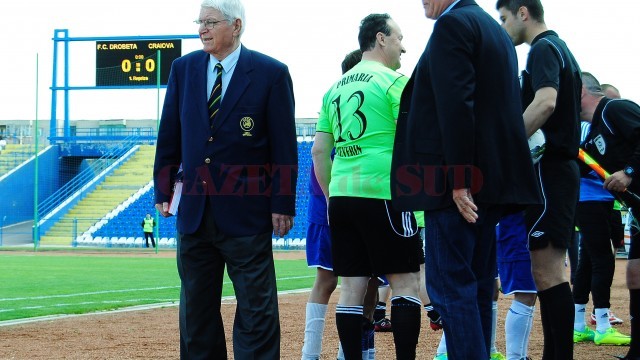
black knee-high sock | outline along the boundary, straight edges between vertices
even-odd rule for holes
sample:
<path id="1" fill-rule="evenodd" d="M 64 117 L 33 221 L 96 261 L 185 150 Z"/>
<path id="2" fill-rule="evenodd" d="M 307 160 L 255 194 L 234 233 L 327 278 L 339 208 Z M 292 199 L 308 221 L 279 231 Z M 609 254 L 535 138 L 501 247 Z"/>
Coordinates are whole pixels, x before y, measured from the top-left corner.
<path id="1" fill-rule="evenodd" d="M 568 359 L 573 359 L 573 335 L 574 313 L 574 306 L 572 294 L 569 282 L 565 282 L 543 291 L 539 291 L 538 294 L 540 300 L 541 314 L 543 318 L 544 343 L 543 360 Z"/>
<path id="2" fill-rule="evenodd" d="M 373 317 L 376 322 L 381 320 L 385 318 L 386 316 L 386 303 L 384 302 L 378 302 L 374 311 Z"/>
<path id="3" fill-rule="evenodd" d="M 418 341 L 420 331 L 421 317 L 421 301 L 415 297 L 405 296 L 392 297 L 391 316 L 393 325 L 392 329 L 394 337 L 394 341 L 396 348 L 396 359 L 400 360 L 411 359 L 415 359 L 416 353 L 416 348 Z"/>
<path id="4" fill-rule="evenodd" d="M 362 306 L 352 306 L 336 305 L 336 324 L 340 341 L 342 345 L 343 351 L 345 356 L 345 360 L 358 360 L 362 359 L 362 352 L 361 348 L 362 336 L 362 321 L 363 317 Z"/>
<path id="5" fill-rule="evenodd" d="M 630 319 L 631 329 L 631 337 L 632 341 L 627 355 L 628 358 L 640 358 L 640 289 L 629 289 L 630 297 L 630 313 L 631 321 Z"/>
<path id="6" fill-rule="evenodd" d="M 541 320 L 543 332 L 543 354 L 542 359 L 554 359 L 554 350 L 555 346 L 554 341 L 550 327 L 550 323 L 548 319 L 549 315 L 549 311 L 547 310 L 548 302 L 544 298 L 544 292 L 538 292 L 538 297 L 540 298 L 539 305 L 541 316 Z"/>

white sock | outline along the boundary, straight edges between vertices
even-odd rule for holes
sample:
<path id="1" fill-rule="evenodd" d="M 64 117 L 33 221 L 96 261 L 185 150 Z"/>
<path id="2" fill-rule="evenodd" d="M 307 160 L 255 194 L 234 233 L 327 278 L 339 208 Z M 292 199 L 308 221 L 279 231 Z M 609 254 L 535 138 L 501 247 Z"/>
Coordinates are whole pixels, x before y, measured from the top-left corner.
<path id="1" fill-rule="evenodd" d="M 584 331 L 586 324 L 585 322 L 586 304 L 574 304 L 575 313 L 574 328 L 575 331 L 580 331 L 580 332 Z"/>
<path id="2" fill-rule="evenodd" d="M 345 360 L 345 358 L 342 346 L 340 342 L 339 343 L 338 353 L 337 356 L 337 360 Z"/>
<path id="3" fill-rule="evenodd" d="M 445 354 L 447 353 L 447 349 L 445 335 L 443 330 L 442 335 L 439 344 L 437 348 L 436 355 L 440 355 Z"/>
<path id="4" fill-rule="evenodd" d="M 596 324 L 596 330 L 602 333 L 603 333 L 608 329 L 611 327 L 609 320 L 609 309 L 607 308 L 595 308 Z"/>
<path id="5" fill-rule="evenodd" d="M 498 305 L 497 301 L 493 301 L 492 306 L 492 321 L 491 342 L 491 347 L 490 354 L 492 354 L 498 352 L 496 346 L 496 337 L 497 321 Z"/>
<path id="6" fill-rule="evenodd" d="M 513 300 L 506 317 L 505 326 L 506 356 L 508 360 L 517 359 L 523 359 L 527 357 L 528 345 L 533 322 L 534 306 L 528 306 L 518 301 Z"/>
<path id="7" fill-rule="evenodd" d="M 376 350 L 374 349 L 369 349 L 368 354 L 368 360 L 375 360 L 375 358 Z"/>
<path id="8" fill-rule="evenodd" d="M 304 337 L 304 342 L 302 350 L 302 360 L 319 359 L 322 348 L 322 341 L 325 324 L 325 317 L 328 306 L 327 304 L 311 303 L 307 303 L 306 308 L 306 317 Z"/>

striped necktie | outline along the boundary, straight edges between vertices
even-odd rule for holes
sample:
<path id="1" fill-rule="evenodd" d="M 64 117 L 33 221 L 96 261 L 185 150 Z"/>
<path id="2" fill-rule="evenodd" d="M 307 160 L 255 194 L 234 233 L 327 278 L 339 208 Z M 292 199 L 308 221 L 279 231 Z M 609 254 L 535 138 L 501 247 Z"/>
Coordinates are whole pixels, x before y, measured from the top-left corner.
<path id="1" fill-rule="evenodd" d="M 209 112 L 210 122 L 213 123 L 215 117 L 220 107 L 221 98 L 222 94 L 222 79 L 221 77 L 223 68 L 221 63 L 216 63 L 215 68 L 217 71 L 214 84 L 208 102 L 208 108 Z"/>

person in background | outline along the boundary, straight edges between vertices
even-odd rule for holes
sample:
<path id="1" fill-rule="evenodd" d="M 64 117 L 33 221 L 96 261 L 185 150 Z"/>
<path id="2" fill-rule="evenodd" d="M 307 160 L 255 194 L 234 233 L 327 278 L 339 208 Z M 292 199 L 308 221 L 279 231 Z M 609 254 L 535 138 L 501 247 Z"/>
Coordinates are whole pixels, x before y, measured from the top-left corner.
<path id="1" fill-rule="evenodd" d="M 611 220 L 612 228 L 612 241 L 619 255 L 626 256 L 627 253 L 624 247 L 624 229 L 625 225 L 622 222 L 622 214 L 621 212 L 622 208 L 620 202 L 616 200 L 614 203 L 614 209 Z M 613 85 L 609 84 L 600 84 L 604 96 L 611 99 L 620 99 L 621 97 L 620 91 Z M 623 321 L 610 312 L 610 321 L 611 325 L 621 324 Z M 591 324 L 596 325 L 595 313 L 591 313 Z"/>
<path id="2" fill-rule="evenodd" d="M 392 325 L 391 321 L 387 316 L 387 303 L 390 297 L 391 293 L 391 289 L 389 283 L 385 277 L 381 275 L 380 280 L 381 280 L 377 290 L 378 294 L 378 300 L 373 314 L 374 328 L 375 332 L 392 332 Z"/>
<path id="3" fill-rule="evenodd" d="M 603 180 L 592 170 L 581 176 L 580 195 L 580 201 L 577 208 L 577 217 L 580 230 L 580 246 L 578 266 L 573 286 L 573 294 L 575 306 L 574 337 L 574 342 L 594 341 L 597 345 L 620 345 L 621 339 L 624 345 L 631 339 L 627 336 L 622 337 L 617 330 L 608 331 L 611 326 L 610 295 L 615 269 L 615 248 L 611 245 L 615 236 L 612 220 L 616 214 L 620 217 L 619 211 L 614 209 L 614 196 L 603 188 Z M 595 332 L 587 326 L 585 321 L 586 309 L 590 292 L 593 300 L 596 330 L 602 335 L 595 341 Z M 582 72 L 583 91 L 601 95 L 602 91 L 597 81 L 590 73 Z M 591 118 L 581 121 L 581 143 L 589 133 Z"/>
<path id="4" fill-rule="evenodd" d="M 565 267 L 565 261 L 575 230 L 575 214 L 579 195 L 580 175 L 576 158 L 578 154 L 579 135 L 581 79 L 579 66 L 566 44 L 555 32 L 548 29 L 544 19 L 544 8 L 539 0 L 499 0 L 496 5 L 502 25 L 510 36 L 515 47 L 525 43 L 530 45 L 526 66 L 522 74 L 522 94 L 523 114 L 527 137 L 539 129 L 543 131 L 546 139 L 544 155 L 536 165 L 536 178 L 543 193 L 544 204 L 529 207 L 525 213 L 533 275 L 538 293 L 544 338 L 543 359 L 573 359 L 573 338 L 574 308 L 571 288 Z"/>
<path id="5" fill-rule="evenodd" d="M 148 212 L 145 217 L 142 221 L 141 225 L 143 229 L 145 240 L 145 247 L 149 248 L 149 238 L 151 241 L 152 247 L 156 247 L 154 236 L 153 232 L 156 225 L 155 218 L 154 220 Z"/>
<path id="6" fill-rule="evenodd" d="M 624 360 L 640 360 L 640 249 L 637 244 L 640 233 L 637 221 L 640 211 L 640 203 L 627 195 L 626 191 L 640 193 L 640 183 L 636 179 L 640 170 L 640 106 L 632 101 L 621 99 L 611 99 L 604 96 L 597 80 L 591 73 L 582 73 L 583 83 L 581 97 L 581 118 L 591 122 L 591 126 L 582 146 L 586 152 L 606 170 L 611 174 L 604 180 L 603 187 L 619 198 L 629 206 L 634 220 L 631 231 L 631 241 L 627 264 L 627 286 L 629 290 L 629 300 L 631 331 L 631 338 L 609 326 L 609 315 L 607 309 L 599 309 L 594 296 L 595 301 L 597 326 L 593 341 L 609 344 L 631 344 Z M 606 257 L 611 251 L 611 244 L 607 243 L 608 247 Z M 595 254 L 595 256 L 603 256 L 606 254 Z"/>
<path id="7" fill-rule="evenodd" d="M 363 300 L 371 276 L 386 275 L 392 288 L 391 313 L 396 354 L 397 359 L 414 359 L 419 336 L 421 304 L 418 287 L 419 256 L 415 250 L 418 236 L 414 214 L 394 211 L 390 203 L 389 177 L 393 138 L 395 132 L 400 94 L 408 79 L 396 71 L 400 66 L 400 55 L 406 51 L 402 44 L 403 35 L 397 23 L 387 14 L 370 14 L 361 21 L 358 38 L 363 59 L 335 83 L 325 94 L 317 125 L 315 141 L 312 150 L 316 176 L 329 203 L 329 221 L 331 232 L 334 273 L 342 278 L 340 297 L 336 309 L 336 323 L 346 360 L 361 359 L 361 328 L 371 320 L 363 316 Z M 330 154 L 335 146 L 336 155 L 332 162 Z"/>
<path id="8" fill-rule="evenodd" d="M 505 320 L 505 326 L 506 360 L 512 360 L 527 359 L 530 335 L 532 330 L 536 299 L 536 288 L 531 269 L 531 260 L 527 247 L 528 239 L 525 221 L 524 212 L 512 213 L 501 218 L 497 228 L 497 254 L 498 270 L 502 291 L 505 296 L 514 295 Z"/>
<path id="9" fill-rule="evenodd" d="M 503 214 L 540 202 L 522 118 L 519 90 L 517 56 L 508 36 L 495 20 L 473 0 L 430 0 L 422 3 L 427 17 L 436 21 L 430 39 L 402 96 L 393 155 L 391 184 L 394 206 L 397 210 L 424 211 L 425 223 L 425 261 L 427 290 L 435 310 L 441 314 L 449 359 L 490 359 L 493 325 L 492 302 L 496 272 L 496 224 Z M 397 324 L 392 315 L 394 329 Z"/>
<path id="10" fill-rule="evenodd" d="M 226 359 L 227 352 L 221 307 L 221 299 L 225 269 L 232 282 L 237 302 L 233 330 L 233 351 L 235 359 L 280 359 L 280 327 L 276 280 L 272 248 L 272 237 L 284 237 L 294 225 L 296 184 L 298 160 L 293 86 L 288 67 L 280 61 L 245 47 L 240 40 L 246 27 L 244 5 L 238 0 L 203 0 L 196 23 L 203 48 L 180 57 L 172 62 L 159 128 L 154 168 L 154 182 L 156 209 L 167 218 L 172 187 L 178 168 L 182 165 L 183 190 L 177 215 L 177 266 L 181 281 L 179 309 L 180 359 Z"/>

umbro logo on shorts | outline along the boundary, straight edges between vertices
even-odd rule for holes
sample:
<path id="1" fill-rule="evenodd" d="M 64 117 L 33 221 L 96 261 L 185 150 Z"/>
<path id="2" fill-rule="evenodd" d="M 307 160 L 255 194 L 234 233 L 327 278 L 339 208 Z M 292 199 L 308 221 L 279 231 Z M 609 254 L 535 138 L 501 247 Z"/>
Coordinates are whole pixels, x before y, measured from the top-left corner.
<path id="1" fill-rule="evenodd" d="M 537 238 L 545 234 L 544 233 L 543 231 L 536 231 L 531 234 L 531 236 L 532 236 Z"/>

